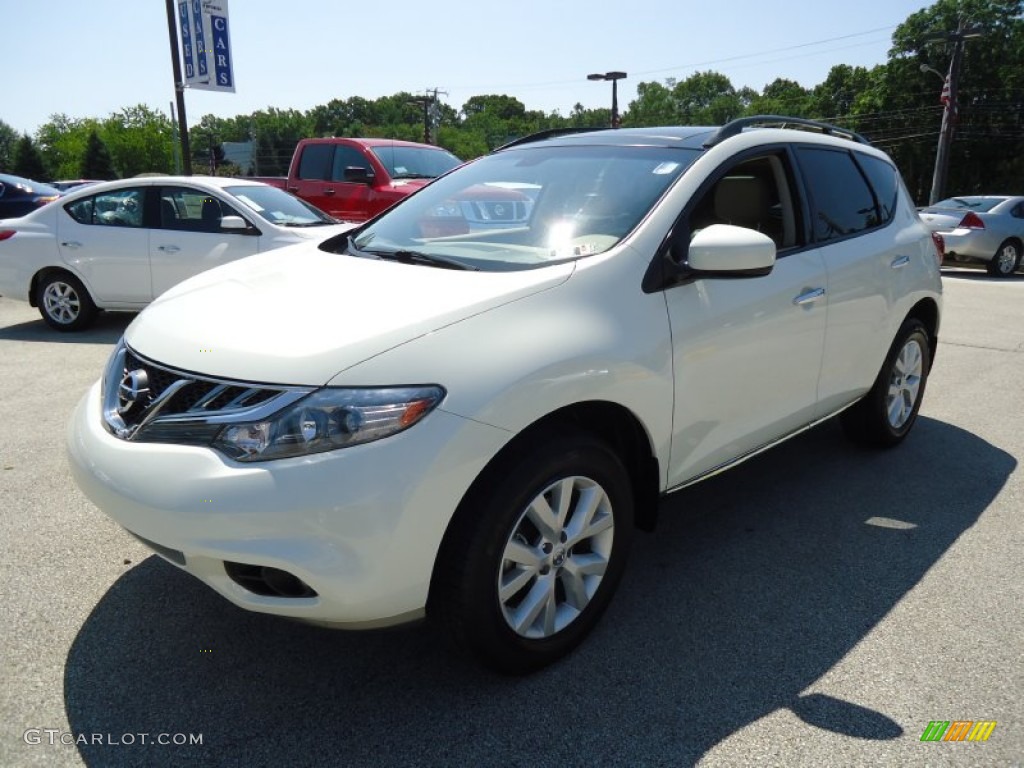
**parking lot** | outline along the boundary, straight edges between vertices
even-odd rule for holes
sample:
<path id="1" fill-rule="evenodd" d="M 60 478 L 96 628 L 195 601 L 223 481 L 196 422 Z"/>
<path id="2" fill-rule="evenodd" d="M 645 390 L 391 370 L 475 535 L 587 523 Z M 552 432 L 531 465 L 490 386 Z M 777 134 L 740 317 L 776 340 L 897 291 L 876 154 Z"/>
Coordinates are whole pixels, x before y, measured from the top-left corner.
<path id="1" fill-rule="evenodd" d="M 1024 472 L 1024 277 L 998 281 L 977 270 L 944 271 L 946 298 L 940 346 L 918 425 L 903 447 L 880 454 L 852 448 L 832 421 L 728 473 L 668 498 L 656 535 L 638 535 L 625 579 L 604 621 L 569 659 L 529 678 L 509 679 L 482 672 L 457 656 L 426 626 L 371 633 L 340 633 L 244 612 L 151 553 L 96 510 L 73 485 L 64 455 L 64 426 L 74 405 L 96 376 L 132 316 L 107 313 L 86 333 L 61 335 L 48 328 L 29 305 L 0 298 L 0 524 L 2 551 L 0 766 L 263 765 L 427 766 L 1024 765 Z M 931 721 L 997 721 L 987 743 L 921 742 Z"/>

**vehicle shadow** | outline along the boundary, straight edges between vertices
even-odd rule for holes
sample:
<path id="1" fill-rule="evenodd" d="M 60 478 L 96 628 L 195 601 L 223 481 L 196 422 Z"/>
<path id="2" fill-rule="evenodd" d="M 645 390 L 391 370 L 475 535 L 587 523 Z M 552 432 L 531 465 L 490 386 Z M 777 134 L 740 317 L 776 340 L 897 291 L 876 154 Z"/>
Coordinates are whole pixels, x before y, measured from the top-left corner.
<path id="1" fill-rule="evenodd" d="M 1015 458 L 966 431 L 923 417 L 901 449 L 876 454 L 845 444 L 834 420 L 720 477 L 683 491 L 665 501 L 657 535 L 638 535 L 623 585 L 599 628 L 570 658 L 531 677 L 516 679 L 487 674 L 458 656 L 427 626 L 373 633 L 339 633 L 243 612 L 154 555 L 124 574 L 97 604 L 68 651 L 65 674 L 65 706 L 72 732 L 88 734 L 202 734 L 202 745 L 121 747 L 78 745 L 86 765 L 172 765 L 191 760 L 220 765 L 691 765 L 722 740 L 771 711 L 787 708 L 810 725 L 869 740 L 898 738 L 903 729 L 886 714 L 820 694 L 801 694 L 868 634 L 987 508 L 1016 466 Z"/>
<path id="2" fill-rule="evenodd" d="M 61 332 L 52 328 L 41 319 L 8 326 L 0 326 L 0 340 L 32 342 L 86 344 L 107 343 L 115 344 L 137 314 L 133 312 L 101 312 L 87 329 L 75 332 Z"/>

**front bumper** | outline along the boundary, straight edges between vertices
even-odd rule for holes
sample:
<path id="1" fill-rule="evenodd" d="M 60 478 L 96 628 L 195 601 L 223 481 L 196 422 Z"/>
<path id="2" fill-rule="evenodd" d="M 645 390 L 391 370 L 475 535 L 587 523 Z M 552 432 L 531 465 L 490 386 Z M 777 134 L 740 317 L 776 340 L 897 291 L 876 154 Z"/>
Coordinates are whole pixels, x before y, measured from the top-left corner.
<path id="1" fill-rule="evenodd" d="M 250 464 L 236 463 L 211 448 L 125 441 L 113 436 L 103 427 L 98 382 L 79 403 L 68 426 L 67 443 L 71 467 L 78 485 L 100 509 L 171 562 L 184 569 L 242 608 L 316 622 L 359 628 L 401 623 L 423 615 L 436 554 L 451 516 L 468 487 L 486 463 L 511 436 L 506 432 L 438 409 L 408 431 L 371 443 L 307 457 Z M 252 592 L 230 576 L 225 563 L 277 569 L 298 578 L 317 593 L 309 597 L 285 597 Z"/>

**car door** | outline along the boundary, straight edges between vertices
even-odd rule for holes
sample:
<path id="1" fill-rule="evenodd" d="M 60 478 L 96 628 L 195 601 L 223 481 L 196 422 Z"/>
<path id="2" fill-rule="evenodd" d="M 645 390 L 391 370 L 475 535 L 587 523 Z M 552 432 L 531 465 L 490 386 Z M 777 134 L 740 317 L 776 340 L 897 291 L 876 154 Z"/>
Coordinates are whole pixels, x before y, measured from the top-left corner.
<path id="1" fill-rule="evenodd" d="M 369 218 L 369 204 L 375 172 L 370 161 L 359 150 L 346 145 L 326 143 L 312 143 L 303 146 L 299 164 L 299 177 L 289 185 L 289 191 L 306 200 L 335 218 L 350 221 L 361 221 Z M 346 172 L 347 168 L 364 169 L 359 181 L 347 180 Z M 354 177 L 351 171 L 348 178 Z"/>
<path id="2" fill-rule="evenodd" d="M 718 170 L 689 205 L 677 230 L 682 239 L 711 224 L 722 223 L 756 229 L 776 240 L 777 259 L 769 274 L 755 277 L 693 277 L 665 291 L 671 329 L 675 395 L 668 487 L 680 485 L 768 444 L 813 421 L 826 325 L 826 273 L 820 252 L 807 246 L 790 154 L 782 150 L 746 157 Z M 685 242 L 676 246 L 685 255 Z"/>
<path id="3" fill-rule="evenodd" d="M 822 256 L 829 283 L 828 319 L 819 389 L 819 408 L 822 415 L 843 407 L 871 387 L 890 345 L 895 324 L 895 301 L 910 292 L 912 284 L 918 280 L 919 254 L 923 232 L 913 220 L 902 227 L 893 220 L 901 188 L 897 171 L 890 163 L 864 153 L 821 146 L 800 146 L 795 150 L 811 204 L 811 236 Z"/>
<path id="4" fill-rule="evenodd" d="M 57 242 L 62 260 L 82 276 L 97 303 L 132 306 L 144 304 L 151 299 L 151 286 L 149 256 L 149 230 L 144 227 L 144 211 L 147 188 L 143 186 L 129 186 L 106 191 L 66 204 L 57 216 Z"/>
<path id="5" fill-rule="evenodd" d="M 259 231 L 251 224 L 246 230 L 224 230 L 220 223 L 223 216 L 241 216 L 246 222 L 250 221 L 218 195 L 198 188 L 180 185 L 158 186 L 159 214 L 150 239 L 150 259 L 152 267 L 152 280 L 151 293 L 154 298 L 183 280 L 217 266 L 257 253 L 259 249 Z"/>

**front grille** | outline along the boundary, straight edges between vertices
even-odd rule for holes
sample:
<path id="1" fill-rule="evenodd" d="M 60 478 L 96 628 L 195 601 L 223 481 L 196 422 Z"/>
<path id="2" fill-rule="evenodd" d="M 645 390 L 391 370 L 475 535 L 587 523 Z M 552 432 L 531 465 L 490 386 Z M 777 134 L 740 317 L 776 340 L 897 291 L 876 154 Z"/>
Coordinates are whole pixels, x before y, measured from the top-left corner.
<path id="1" fill-rule="evenodd" d="M 108 430 L 122 439 L 146 442 L 167 442 L 185 444 L 209 444 L 224 425 L 262 419 L 309 393 L 311 388 L 277 387 L 220 379 L 175 369 L 156 363 L 141 356 L 122 342 L 115 351 L 105 375 L 103 390 L 103 413 Z"/>
<path id="2" fill-rule="evenodd" d="M 265 401 L 279 394 L 281 390 L 228 384 L 211 379 L 177 373 L 140 358 L 129 350 L 126 355 L 122 376 L 130 371 L 141 370 L 146 372 L 149 385 L 149 396 L 144 406 L 159 399 L 161 395 L 177 382 L 185 379 L 187 383 L 171 396 L 161 410 L 162 415 L 193 413 L 200 414 L 253 406 Z"/>

